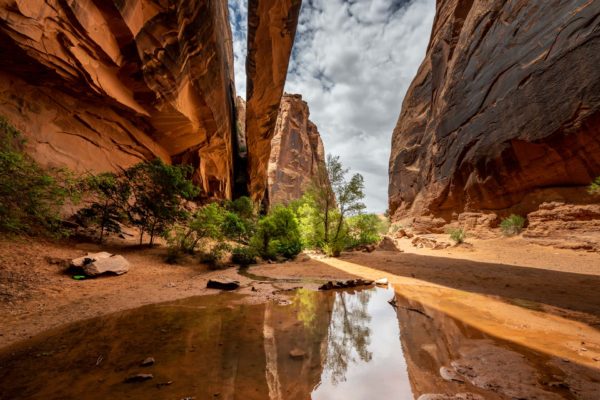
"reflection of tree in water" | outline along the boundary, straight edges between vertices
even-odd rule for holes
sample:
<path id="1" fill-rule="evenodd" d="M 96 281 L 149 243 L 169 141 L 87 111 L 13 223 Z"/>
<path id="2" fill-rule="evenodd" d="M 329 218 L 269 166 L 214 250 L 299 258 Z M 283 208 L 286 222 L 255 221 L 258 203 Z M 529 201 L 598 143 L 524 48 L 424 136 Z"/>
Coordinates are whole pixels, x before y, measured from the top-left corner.
<path id="1" fill-rule="evenodd" d="M 341 292 L 336 294 L 332 313 L 327 342 L 327 352 L 324 364 L 324 372 L 330 375 L 331 382 L 335 385 L 346 380 L 345 375 L 349 365 L 358 361 L 369 362 L 372 358 L 372 354 L 368 349 L 370 342 L 370 329 L 368 325 L 371 319 L 367 309 L 372 292 L 365 290 L 352 294 Z"/>

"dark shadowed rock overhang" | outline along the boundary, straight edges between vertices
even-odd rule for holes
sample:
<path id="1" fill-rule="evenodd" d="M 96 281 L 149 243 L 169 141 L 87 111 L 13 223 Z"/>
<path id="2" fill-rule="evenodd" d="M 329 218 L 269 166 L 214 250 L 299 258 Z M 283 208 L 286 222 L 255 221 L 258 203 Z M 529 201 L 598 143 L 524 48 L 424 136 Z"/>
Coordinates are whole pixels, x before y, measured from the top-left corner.
<path id="1" fill-rule="evenodd" d="M 600 2 L 584 0 L 550 0 L 543 3 L 527 1 L 503 1 L 445 0 L 437 2 L 437 12 L 426 57 L 405 98 L 399 120 L 393 134 L 389 174 L 389 208 L 395 220 L 427 214 L 450 220 L 459 212 L 489 210 L 502 214 L 530 212 L 546 201 L 587 202 L 592 200 L 584 189 L 596 175 L 600 175 L 600 57 Z"/>

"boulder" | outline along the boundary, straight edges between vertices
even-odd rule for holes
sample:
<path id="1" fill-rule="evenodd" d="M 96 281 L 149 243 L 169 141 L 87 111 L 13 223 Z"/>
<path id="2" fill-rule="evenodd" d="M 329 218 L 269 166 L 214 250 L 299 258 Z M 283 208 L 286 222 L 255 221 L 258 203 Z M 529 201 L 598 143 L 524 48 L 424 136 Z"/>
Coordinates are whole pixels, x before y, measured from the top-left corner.
<path id="1" fill-rule="evenodd" d="M 240 287 L 240 283 L 237 281 L 225 278 L 217 278 L 215 279 L 210 279 L 207 284 L 207 288 L 223 290 L 230 291 L 238 289 Z"/>
<path id="2" fill-rule="evenodd" d="M 402 252 L 402 250 L 397 247 L 395 242 L 392 238 L 388 236 L 384 236 L 377 248 L 378 250 L 385 251 Z"/>
<path id="3" fill-rule="evenodd" d="M 100 252 L 98 253 L 89 253 L 85 256 L 73 259 L 70 263 L 71 266 L 77 268 L 82 268 L 83 266 L 104 258 L 112 257 L 112 254 L 107 252 Z"/>
<path id="4" fill-rule="evenodd" d="M 84 273 L 89 276 L 96 276 L 108 273 L 119 275 L 126 273 L 129 269 L 129 263 L 123 256 L 119 255 L 114 255 L 109 257 L 99 259 L 91 263 L 83 265 L 83 269 Z"/>
<path id="5" fill-rule="evenodd" d="M 429 248 L 434 250 L 438 250 L 448 248 L 452 244 L 444 242 L 439 242 L 434 239 L 423 237 L 415 237 L 412 241 L 413 246 L 419 248 Z"/>

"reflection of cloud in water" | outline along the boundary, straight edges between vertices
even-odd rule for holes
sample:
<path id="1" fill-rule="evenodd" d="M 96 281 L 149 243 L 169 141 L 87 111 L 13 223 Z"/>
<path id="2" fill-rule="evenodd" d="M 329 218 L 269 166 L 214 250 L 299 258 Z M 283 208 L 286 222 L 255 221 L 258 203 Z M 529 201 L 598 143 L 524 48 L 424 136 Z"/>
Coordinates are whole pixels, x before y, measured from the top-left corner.
<path id="1" fill-rule="evenodd" d="M 375 288 L 354 293 L 344 292 L 336 292 L 329 329 L 321 382 L 312 395 L 312 399 L 328 399 L 335 398 L 354 399 L 377 398 L 413 398 L 403 355 L 399 341 L 399 331 L 395 311 L 387 302 L 394 294 L 393 290 Z"/>

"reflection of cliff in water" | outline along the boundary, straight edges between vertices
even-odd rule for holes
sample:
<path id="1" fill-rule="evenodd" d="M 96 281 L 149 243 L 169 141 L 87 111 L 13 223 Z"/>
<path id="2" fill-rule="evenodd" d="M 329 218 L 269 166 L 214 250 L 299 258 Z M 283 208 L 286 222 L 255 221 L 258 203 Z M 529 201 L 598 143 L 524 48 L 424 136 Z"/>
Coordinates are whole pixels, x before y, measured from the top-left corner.
<path id="1" fill-rule="evenodd" d="M 176 399 L 190 397 L 201 399 L 306 399 L 319 381 L 321 373 L 322 349 L 326 338 L 333 298 L 316 293 L 304 294 L 300 291 L 292 305 L 280 306 L 276 304 L 244 305 L 237 304 L 241 296 L 230 295 L 208 296 L 155 305 L 84 321 L 45 333 L 29 341 L 4 350 L 0 355 L 0 400 L 30 399 L 122 399 L 126 398 L 153 399 Z M 153 374 L 154 378 L 146 382 L 125 384 L 123 379 L 138 373 Z M 154 357 L 157 363 L 150 367 L 141 367 L 139 363 L 147 357 Z M 289 355 L 293 349 L 302 350 L 301 354 L 294 358 Z"/>
<path id="2" fill-rule="evenodd" d="M 432 399 L 478 399 L 500 400 L 520 398 L 552 400 L 569 399 L 600 399 L 600 372 L 558 358 L 545 355 L 495 339 L 433 309 L 397 296 L 397 315 L 401 333 L 400 337 L 414 398 Z M 470 397 L 465 397 L 464 393 L 470 393 Z"/>

